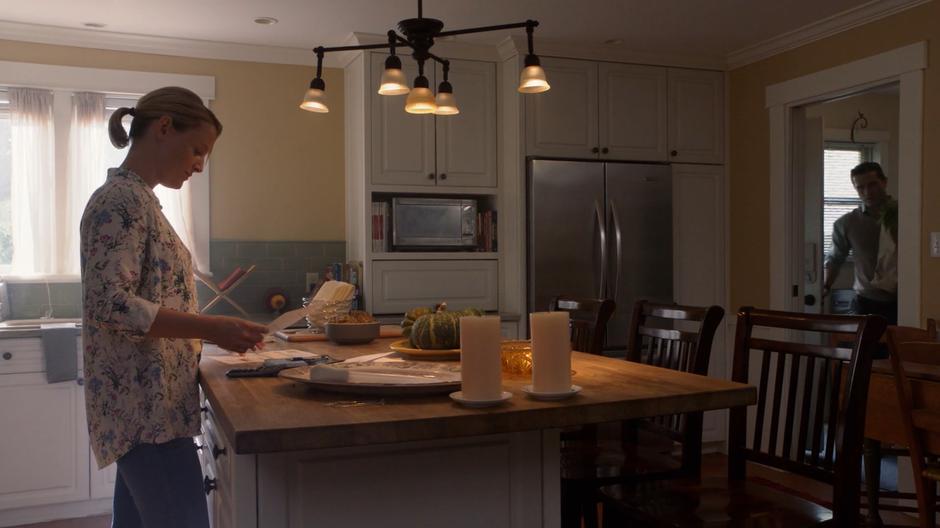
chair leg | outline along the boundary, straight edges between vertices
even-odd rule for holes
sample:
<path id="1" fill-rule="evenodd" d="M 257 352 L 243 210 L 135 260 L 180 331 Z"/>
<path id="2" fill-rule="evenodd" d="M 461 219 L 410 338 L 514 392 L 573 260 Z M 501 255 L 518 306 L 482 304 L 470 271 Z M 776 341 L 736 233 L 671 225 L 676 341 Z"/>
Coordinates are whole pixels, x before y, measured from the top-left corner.
<path id="1" fill-rule="evenodd" d="M 936 506 L 937 499 L 936 494 L 936 483 L 929 479 L 921 477 L 916 477 L 920 485 L 920 489 L 917 495 L 921 528 L 935 528 Z"/>
<path id="2" fill-rule="evenodd" d="M 881 528 L 883 524 L 880 514 L 879 508 L 880 486 L 881 452 L 881 443 L 875 439 L 863 438 L 863 456 L 865 472 L 865 481 L 867 501 L 868 506 L 867 511 L 866 525 L 870 528 Z"/>

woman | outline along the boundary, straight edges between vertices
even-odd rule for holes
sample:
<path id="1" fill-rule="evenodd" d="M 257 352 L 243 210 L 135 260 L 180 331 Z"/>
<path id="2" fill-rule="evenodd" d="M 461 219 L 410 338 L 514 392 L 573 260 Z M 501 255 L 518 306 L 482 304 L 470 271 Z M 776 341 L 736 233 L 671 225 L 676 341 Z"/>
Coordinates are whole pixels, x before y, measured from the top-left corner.
<path id="1" fill-rule="evenodd" d="M 91 444 L 100 468 L 117 461 L 113 527 L 208 527 L 208 516 L 200 466 L 192 439 L 200 430 L 197 372 L 202 339 L 210 340 L 227 349 L 240 352 L 260 346 L 266 327 L 232 317 L 199 315 L 190 254 L 165 218 L 153 189 L 157 184 L 178 189 L 195 173 L 200 172 L 223 126 L 195 93 L 182 88 L 166 87 L 143 96 L 135 108 L 118 108 L 109 119 L 109 139 L 118 148 L 132 145 L 121 167 L 110 169 L 105 183 L 91 195 L 81 222 L 81 248 L 83 295 L 83 335 L 86 405 Z M 124 115 L 132 115 L 129 136 L 121 124 Z"/>

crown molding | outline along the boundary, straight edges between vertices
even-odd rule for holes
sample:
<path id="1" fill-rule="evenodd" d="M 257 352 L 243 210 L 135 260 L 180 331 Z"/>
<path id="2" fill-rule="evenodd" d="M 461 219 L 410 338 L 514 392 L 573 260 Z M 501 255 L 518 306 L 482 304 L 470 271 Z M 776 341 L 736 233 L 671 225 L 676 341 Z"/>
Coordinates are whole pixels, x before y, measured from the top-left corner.
<path id="1" fill-rule="evenodd" d="M 5 21 L 0 21 L 0 39 L 36 43 L 127 52 L 143 53 L 205 59 L 269 63 L 295 65 L 315 66 L 316 58 L 310 49 L 244 44 L 141 35 L 31 24 Z M 338 65 L 325 60 L 326 67 L 338 67 Z"/>
<path id="2" fill-rule="evenodd" d="M 845 31 L 892 15 L 928 2 L 932 0 L 873 0 L 856 7 L 817 21 L 802 27 L 730 53 L 727 57 L 727 70 L 736 69 Z"/>
<path id="3" fill-rule="evenodd" d="M 712 70 L 725 70 L 726 61 L 723 56 L 697 55 L 667 52 L 642 52 L 611 46 L 586 45 L 550 39 L 536 38 L 534 48 L 535 53 L 541 57 L 553 57 L 652 65 Z M 528 50 L 526 36 L 514 35 L 505 39 L 496 47 L 500 60 L 504 61 L 513 57 L 526 54 Z"/>

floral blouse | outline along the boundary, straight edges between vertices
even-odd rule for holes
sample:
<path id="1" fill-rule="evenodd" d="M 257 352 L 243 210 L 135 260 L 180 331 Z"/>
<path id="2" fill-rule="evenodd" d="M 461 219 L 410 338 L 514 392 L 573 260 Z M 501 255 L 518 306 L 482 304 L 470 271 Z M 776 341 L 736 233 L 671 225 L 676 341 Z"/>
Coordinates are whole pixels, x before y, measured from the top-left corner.
<path id="1" fill-rule="evenodd" d="M 93 193 L 85 209 L 81 223 L 81 259 L 84 308 L 82 329 L 87 417 L 91 442 L 99 467 L 105 467 L 141 443 L 161 443 L 198 434 L 200 425 L 197 379 L 201 342 L 195 339 L 145 338 L 160 307 L 191 313 L 199 312 L 190 254 L 166 219 L 154 191 L 137 175 L 124 169 L 110 169 L 105 183 Z"/>

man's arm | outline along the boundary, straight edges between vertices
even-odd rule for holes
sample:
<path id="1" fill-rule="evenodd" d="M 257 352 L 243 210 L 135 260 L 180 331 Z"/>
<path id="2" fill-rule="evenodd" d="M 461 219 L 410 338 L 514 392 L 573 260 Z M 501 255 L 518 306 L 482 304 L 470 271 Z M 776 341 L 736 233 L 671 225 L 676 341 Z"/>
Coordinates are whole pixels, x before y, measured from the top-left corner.
<path id="1" fill-rule="evenodd" d="M 847 257 L 850 250 L 851 246 L 845 231 L 845 225 L 844 218 L 840 218 L 834 223 L 832 237 L 832 251 L 827 257 L 824 267 L 824 281 L 822 294 L 824 299 L 827 296 L 838 275 L 841 268 Z"/>

